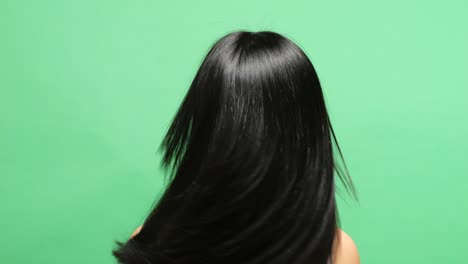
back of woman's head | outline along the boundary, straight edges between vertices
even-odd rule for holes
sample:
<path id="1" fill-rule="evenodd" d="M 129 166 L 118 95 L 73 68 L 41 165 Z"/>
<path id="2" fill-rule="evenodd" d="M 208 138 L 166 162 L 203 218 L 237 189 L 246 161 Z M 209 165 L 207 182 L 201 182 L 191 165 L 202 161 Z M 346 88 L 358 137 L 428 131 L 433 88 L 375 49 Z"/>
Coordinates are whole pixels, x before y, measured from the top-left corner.
<path id="1" fill-rule="evenodd" d="M 204 263 L 249 264 L 258 263 L 279 264 L 292 263 L 297 264 L 326 263 L 330 258 L 338 220 L 335 197 L 334 171 L 346 186 L 353 188 L 346 170 L 337 170 L 332 142 L 339 148 L 328 116 L 319 80 L 312 64 L 303 51 L 289 39 L 277 33 L 269 31 L 254 32 L 238 31 L 228 34 L 217 41 L 208 52 L 174 118 L 161 146 L 163 153 L 163 165 L 170 173 L 170 181 L 162 197 L 146 220 L 140 233 L 125 243 L 120 243 L 114 254 L 121 263 L 190 264 Z"/>

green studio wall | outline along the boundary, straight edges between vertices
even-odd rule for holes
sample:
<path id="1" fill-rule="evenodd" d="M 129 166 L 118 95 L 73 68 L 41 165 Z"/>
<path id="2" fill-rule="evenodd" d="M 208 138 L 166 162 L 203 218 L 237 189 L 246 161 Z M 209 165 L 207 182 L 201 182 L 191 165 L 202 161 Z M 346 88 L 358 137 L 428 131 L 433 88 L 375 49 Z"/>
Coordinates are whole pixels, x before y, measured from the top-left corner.
<path id="1" fill-rule="evenodd" d="M 320 76 L 333 123 L 349 169 L 359 191 L 359 204 L 343 194 L 339 201 L 343 229 L 353 237 L 359 249 L 362 263 L 467 263 L 468 235 L 468 140 L 468 64 L 468 1 L 371 1 L 181 1 L 119 0 L 43 1 L 5 0 L 0 2 L 0 174 L 1 178 L 0 263 L 116 263 L 110 253 L 115 239 L 123 240 L 141 223 L 161 193 L 164 181 L 156 150 L 172 116 L 210 45 L 219 37 L 233 30 L 274 30 L 287 36 L 300 45 L 310 57 Z"/>

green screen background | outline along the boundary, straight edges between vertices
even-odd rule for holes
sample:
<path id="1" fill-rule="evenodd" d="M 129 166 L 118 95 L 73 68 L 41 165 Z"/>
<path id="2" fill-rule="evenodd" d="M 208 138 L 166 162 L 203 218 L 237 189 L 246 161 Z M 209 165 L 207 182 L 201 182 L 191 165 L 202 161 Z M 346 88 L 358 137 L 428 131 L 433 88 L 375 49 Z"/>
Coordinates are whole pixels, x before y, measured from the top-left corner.
<path id="1" fill-rule="evenodd" d="M 349 169 L 359 192 L 359 204 L 345 195 L 339 202 L 343 229 L 353 237 L 359 249 L 362 263 L 466 263 L 468 244 L 468 161 L 468 121 L 468 66 L 468 5 L 466 1 L 372 1 L 177 1 L 121 0 L 41 1 L 7 0 L 0 3 L 1 48 L 0 53 L 0 138 L 1 208 L 0 263 L 114 263 L 111 251 L 114 239 L 123 240 L 142 222 L 161 193 L 163 182 L 157 147 L 172 117 L 210 45 L 218 38 L 232 30 L 274 30 L 290 38 L 306 51 L 319 73 L 332 120 Z"/>

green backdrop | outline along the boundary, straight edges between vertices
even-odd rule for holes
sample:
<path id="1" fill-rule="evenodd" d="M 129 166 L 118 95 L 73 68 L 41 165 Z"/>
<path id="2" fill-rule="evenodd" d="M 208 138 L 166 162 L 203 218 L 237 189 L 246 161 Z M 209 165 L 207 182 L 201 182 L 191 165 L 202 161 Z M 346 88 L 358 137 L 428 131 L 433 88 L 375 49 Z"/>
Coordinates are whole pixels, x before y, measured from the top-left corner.
<path id="1" fill-rule="evenodd" d="M 115 263 L 110 253 L 114 239 L 125 239 L 143 220 L 161 193 L 163 180 L 156 151 L 169 122 L 209 47 L 216 39 L 233 30 L 273 30 L 288 36 L 307 52 L 319 73 L 333 123 L 346 160 L 359 192 L 359 204 L 345 196 L 339 203 L 343 228 L 355 239 L 363 263 L 467 263 L 468 235 L 468 142 L 468 73 L 468 5 L 466 1 L 374 1 L 183 1 L 117 0 L 43 1 L 3 0 L 0 4 L 1 41 L 0 46 L 0 138 L 1 208 L 0 263 Z"/>

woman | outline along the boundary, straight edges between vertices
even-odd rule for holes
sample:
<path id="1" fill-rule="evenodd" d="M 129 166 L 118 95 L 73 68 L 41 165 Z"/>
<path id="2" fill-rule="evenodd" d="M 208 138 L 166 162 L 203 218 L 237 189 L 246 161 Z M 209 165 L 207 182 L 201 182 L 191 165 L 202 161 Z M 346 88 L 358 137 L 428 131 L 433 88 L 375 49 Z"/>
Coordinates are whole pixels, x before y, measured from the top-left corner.
<path id="1" fill-rule="evenodd" d="M 288 38 L 271 31 L 252 32 L 236 30 L 221 38 L 210 48 L 177 112 L 161 145 L 163 153 L 162 167 L 169 171 L 170 180 L 165 192 L 143 224 L 126 243 L 121 243 L 113 253 L 120 263 L 191 264 L 203 263 L 250 264 L 264 263 L 273 264 L 301 264 L 326 263 L 349 264 L 360 263 L 357 249 L 351 238 L 338 227 L 338 216 L 335 197 L 335 171 L 344 185 L 354 194 L 354 187 L 346 170 L 339 170 L 333 154 L 333 141 L 343 159 L 326 108 L 319 80 L 312 64 L 304 52 Z"/>

